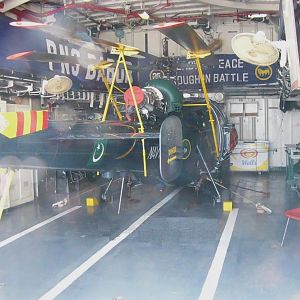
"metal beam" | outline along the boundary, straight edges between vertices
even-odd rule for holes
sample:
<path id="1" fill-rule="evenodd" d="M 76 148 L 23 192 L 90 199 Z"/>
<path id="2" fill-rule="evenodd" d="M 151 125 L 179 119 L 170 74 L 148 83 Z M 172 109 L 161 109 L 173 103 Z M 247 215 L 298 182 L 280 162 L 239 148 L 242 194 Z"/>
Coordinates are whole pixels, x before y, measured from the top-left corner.
<path id="1" fill-rule="evenodd" d="M 153 17 L 164 18 L 165 16 L 169 16 L 168 17 L 175 15 L 174 14 L 186 15 L 186 12 L 185 14 L 184 10 L 188 10 L 189 14 L 195 14 L 199 15 L 203 13 L 207 12 L 207 8 L 199 7 L 184 7 L 184 8 L 180 10 L 172 9 L 160 12 L 156 12 L 151 15 Z M 97 19 L 101 18 L 107 20 L 116 19 L 118 18 L 112 15 L 111 15 L 104 17 L 104 15 L 100 13 L 94 13 L 90 14 L 90 17 Z M 87 19 L 87 18 L 83 16 L 79 16 L 78 19 L 79 19 L 81 23 L 85 23 L 85 19 Z M 126 18 L 126 16 L 118 16 L 121 17 Z"/>

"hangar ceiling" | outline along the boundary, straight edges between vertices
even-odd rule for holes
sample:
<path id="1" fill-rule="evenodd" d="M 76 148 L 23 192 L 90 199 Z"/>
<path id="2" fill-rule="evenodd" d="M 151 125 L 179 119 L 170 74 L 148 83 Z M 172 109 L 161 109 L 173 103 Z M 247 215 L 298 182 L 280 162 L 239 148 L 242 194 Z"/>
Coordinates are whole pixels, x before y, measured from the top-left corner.
<path id="1" fill-rule="evenodd" d="M 252 20 L 256 22 L 273 23 L 278 19 L 280 0 L 182 0 L 121 0 L 117 1 L 107 0 L 97 0 L 93 1 L 83 0 L 46 0 L 42 1 L 10 0 L 0 0 L 0 11 L 7 16 L 20 21 L 27 20 L 37 22 L 52 23 L 57 19 L 68 16 L 87 28 L 90 35 L 98 37 L 100 31 L 107 29 L 116 29 L 121 27 L 132 29 L 138 26 L 143 26 L 153 28 L 153 24 L 157 23 L 175 21 L 184 21 L 196 28 L 200 28 L 207 33 L 204 28 L 210 29 L 209 25 L 218 24 L 223 24 L 222 18 L 227 18 L 227 20 L 233 23 L 233 27 L 240 21 Z M 22 94 L 24 89 L 17 89 L 17 95 Z M 33 82 L 33 85 L 39 85 L 41 82 Z M 77 31 L 77 23 L 75 27 L 70 29 Z M 116 33 L 119 30 L 115 30 L 115 35 L 120 38 Z M 106 32 L 111 35 L 111 30 Z M 235 31 L 229 34 L 236 34 Z M 267 24 L 259 24 L 264 26 Z M 104 39 L 107 39 L 104 34 Z M 266 90 L 270 87 L 265 87 Z"/>
<path id="2" fill-rule="evenodd" d="M 2 7 L 0 11 L 18 20 L 28 19 L 35 21 L 47 21 L 51 22 L 51 18 L 58 12 L 63 11 L 65 15 L 68 15 L 74 18 L 86 27 L 90 28 L 97 27 L 109 28 L 125 26 L 130 27 L 167 21 L 172 21 L 201 22 L 202 19 L 212 21 L 217 17 L 231 17 L 237 20 L 244 19 L 259 18 L 258 14 L 266 14 L 267 18 L 278 14 L 280 0 L 200 0 L 146 0 L 124 0 L 120 1 L 104 0 L 89 1 L 85 0 L 76 0 L 68 1 L 64 0 L 38 1 L 14 0 L 0 0 Z"/>

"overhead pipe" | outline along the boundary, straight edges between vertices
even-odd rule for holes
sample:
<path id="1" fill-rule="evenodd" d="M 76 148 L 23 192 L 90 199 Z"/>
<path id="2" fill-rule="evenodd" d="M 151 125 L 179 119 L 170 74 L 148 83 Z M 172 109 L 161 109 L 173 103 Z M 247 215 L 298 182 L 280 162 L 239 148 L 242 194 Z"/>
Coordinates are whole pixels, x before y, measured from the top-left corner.
<path id="1" fill-rule="evenodd" d="M 279 11 L 279 3 L 274 4 L 272 3 L 246 3 L 249 1 L 239 1 L 219 0 L 214 0 L 213 3 L 214 5 L 225 8 L 231 8 L 235 7 L 237 9 L 242 9 L 255 11 L 259 11 L 262 9 L 270 11 Z M 199 0 L 195 2 L 199 2 L 204 3 L 211 5 L 212 0 Z M 261 2 L 259 1 L 253 1 L 256 2 Z M 265 1 L 263 2 L 267 2 L 269 1 Z"/>
<path id="2" fill-rule="evenodd" d="M 203 13 L 200 15 L 196 15 L 185 17 L 157 17 L 151 16 L 151 19 L 155 21 L 162 22 L 180 22 L 193 21 L 206 18 L 208 18 L 212 15 L 205 14 Z M 252 11 L 248 11 L 246 12 L 226 13 L 214 13 L 213 15 L 217 17 L 236 17 L 237 22 L 241 21 L 243 21 L 238 18 L 245 17 L 249 17 L 254 14 L 261 13 L 259 14 L 276 15 L 279 13 L 276 11 L 266 11 L 268 12 L 262 11 L 256 12 Z"/>
<path id="3" fill-rule="evenodd" d="M 278 11 L 247 11 L 239 12 L 238 9 L 236 13 L 220 13 L 214 14 L 214 16 L 223 17 L 247 17 L 256 14 L 261 14 L 274 15 L 278 15 Z"/>
<path id="4" fill-rule="evenodd" d="M 153 9 L 149 11 L 149 15 L 151 15 L 153 13 L 165 8 L 167 8 L 173 5 L 173 4 L 170 3 L 169 0 L 167 0 L 165 4 L 163 4 L 159 7 L 153 8 Z"/>
<path id="5" fill-rule="evenodd" d="M 27 9 L 21 11 L 17 9 L 13 9 L 9 12 L 11 12 L 16 15 L 17 15 L 18 19 L 25 19 L 36 22 L 40 22 L 40 18 L 45 18 L 55 14 L 59 12 L 71 9 L 83 9 L 87 10 L 98 11 L 109 12 L 117 14 L 126 15 L 126 13 L 124 9 L 118 9 L 110 8 L 103 6 L 97 5 L 90 3 L 77 3 L 79 4 L 71 3 L 73 4 L 68 4 L 48 11 L 39 13 L 31 11 Z M 127 15 L 128 17 L 129 15 L 133 18 L 138 18 L 139 14 L 136 12 L 132 12 Z"/>
<path id="6" fill-rule="evenodd" d="M 135 11 L 128 13 L 123 9 L 119 9 L 111 8 L 104 6 L 98 5 L 91 3 L 71 3 L 48 11 L 39 13 L 31 11 L 27 9 L 21 11 L 16 9 L 12 9 L 11 12 L 17 15 L 18 19 L 27 19 L 33 21 L 37 21 L 37 18 L 44 18 L 57 13 L 63 11 L 71 9 L 83 9 L 87 10 L 96 11 L 108 12 L 112 13 L 126 16 L 127 19 L 134 18 L 140 18 L 139 13 Z M 161 5 L 161 6 L 149 11 L 150 14 L 170 6 L 173 5 L 167 0 L 166 3 Z"/>
<path id="7" fill-rule="evenodd" d="M 104 6 L 98 5 L 91 3 L 76 3 L 72 3 L 44 12 L 39 13 L 31 11 L 27 9 L 21 11 L 15 8 L 10 11 L 17 16 L 18 20 L 26 19 L 35 22 L 40 22 L 40 18 L 48 17 L 62 11 L 72 9 L 84 9 L 94 11 L 110 12 L 119 15 L 124 15 L 127 19 L 136 18 L 140 18 L 138 11 L 133 11 L 129 13 L 126 12 L 125 9 L 117 9 Z M 169 7 L 173 5 L 169 0 L 166 0 L 166 2 L 160 6 L 153 9 L 148 12 L 150 16 L 153 20 L 166 22 L 171 21 L 182 22 L 195 20 L 204 18 L 209 16 L 203 14 L 198 16 L 182 17 L 165 17 L 163 18 L 151 16 L 154 13 L 165 8 Z M 219 17 L 236 17 L 238 22 L 240 17 L 248 17 L 257 12 L 251 11 L 243 11 L 245 12 L 227 13 L 218 13 L 212 15 Z M 275 11 L 259 11 L 259 13 L 264 13 L 270 15 L 279 14 Z"/>
<path id="8" fill-rule="evenodd" d="M 202 14 L 197 16 L 181 17 L 166 17 L 163 19 L 165 22 L 174 21 L 179 22 L 192 21 L 196 20 L 210 17 L 211 16 L 204 14 Z M 255 12 L 251 11 L 252 12 L 247 12 L 227 13 L 217 13 L 213 14 L 213 16 L 220 17 L 236 17 L 238 22 L 239 20 L 240 22 L 239 18 L 242 17 L 248 17 L 259 12 Z M 277 15 L 278 13 L 277 11 L 271 12 L 270 11 L 266 12 L 261 12 L 261 11 L 258 13 L 264 14 L 264 13 L 268 15 Z"/>
<path id="9" fill-rule="evenodd" d="M 130 16 L 133 17 L 139 17 L 139 14 L 136 12 L 131 12 L 127 15 L 124 9 L 116 9 L 90 3 L 80 3 L 74 4 L 76 3 L 72 4 L 69 4 L 50 10 L 46 12 L 39 13 L 31 11 L 26 9 L 21 11 L 18 11 L 18 16 L 22 18 L 29 18 L 33 17 L 42 18 L 55 14 L 59 12 L 71 9 L 83 9 L 95 11 L 111 12 L 112 13 Z"/>

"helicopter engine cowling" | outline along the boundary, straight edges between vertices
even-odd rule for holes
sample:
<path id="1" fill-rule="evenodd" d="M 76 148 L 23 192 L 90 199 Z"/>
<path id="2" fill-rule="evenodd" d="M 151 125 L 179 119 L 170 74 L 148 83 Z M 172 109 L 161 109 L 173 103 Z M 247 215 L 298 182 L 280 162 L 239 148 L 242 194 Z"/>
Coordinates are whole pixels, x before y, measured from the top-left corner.
<path id="1" fill-rule="evenodd" d="M 135 101 L 140 114 L 143 119 L 148 120 L 154 122 L 163 121 L 166 116 L 173 113 L 177 113 L 181 112 L 183 95 L 172 81 L 161 79 L 156 79 L 148 82 L 147 86 L 141 88 L 134 85 L 131 92 L 130 87 L 124 94 L 124 98 L 126 106 L 126 113 L 127 119 L 131 121 L 136 118 L 136 114 Z M 135 99 L 133 97 L 132 92 L 134 93 Z"/>
<path id="2" fill-rule="evenodd" d="M 153 87 L 149 87 L 141 88 L 133 85 L 133 89 L 135 100 L 133 98 L 132 93 L 130 87 L 124 94 L 124 99 L 126 107 L 126 115 L 127 119 L 131 121 L 135 119 L 137 114 L 136 112 L 135 101 L 142 119 L 148 120 L 156 122 L 158 118 L 166 114 L 167 104 L 161 92 L 157 88 Z"/>

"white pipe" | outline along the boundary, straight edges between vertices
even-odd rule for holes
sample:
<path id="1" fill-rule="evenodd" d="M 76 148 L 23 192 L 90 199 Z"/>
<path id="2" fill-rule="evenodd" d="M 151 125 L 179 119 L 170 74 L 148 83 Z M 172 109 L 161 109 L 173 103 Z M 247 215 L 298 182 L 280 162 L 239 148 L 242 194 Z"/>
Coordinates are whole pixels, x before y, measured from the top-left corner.
<path id="1" fill-rule="evenodd" d="M 252 3 L 246 2 L 247 3 L 242 2 L 227 0 L 196 0 L 195 2 L 205 3 L 209 5 L 214 5 L 233 9 L 240 9 L 250 11 L 254 11 L 258 10 L 265 11 L 279 11 L 279 3 L 265 3 L 265 2 L 261 4 L 256 3 Z"/>

